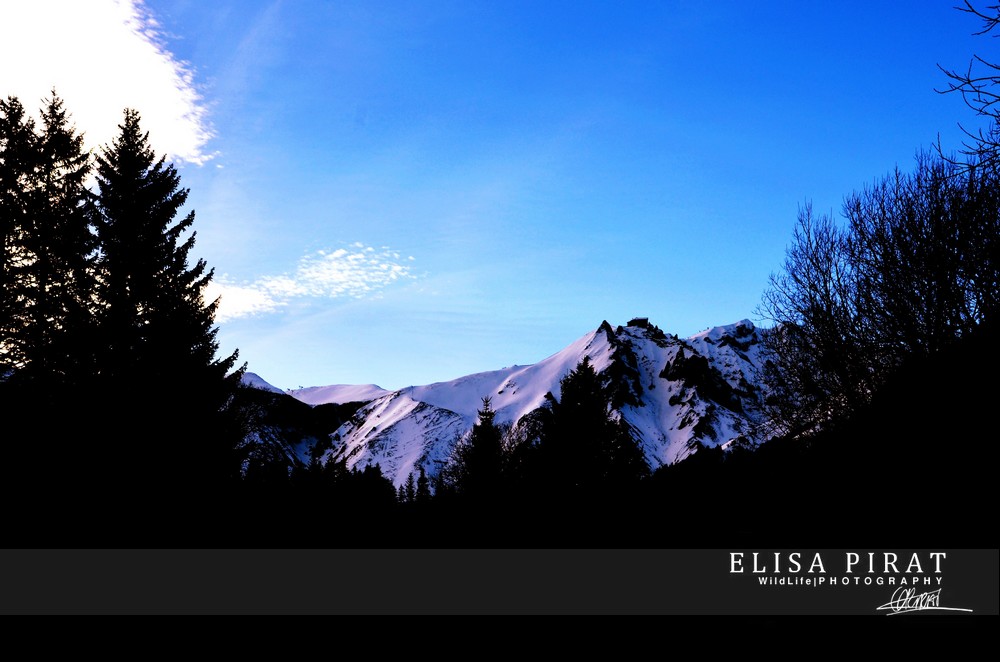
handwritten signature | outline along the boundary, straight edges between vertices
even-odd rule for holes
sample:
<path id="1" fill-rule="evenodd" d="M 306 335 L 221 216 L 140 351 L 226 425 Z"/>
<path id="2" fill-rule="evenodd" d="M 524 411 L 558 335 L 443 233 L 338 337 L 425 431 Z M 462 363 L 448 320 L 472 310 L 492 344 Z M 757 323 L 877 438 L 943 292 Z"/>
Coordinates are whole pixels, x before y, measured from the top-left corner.
<path id="1" fill-rule="evenodd" d="M 894 592 L 891 601 L 878 607 L 878 611 L 886 610 L 890 611 L 890 615 L 926 610 L 972 612 L 972 609 L 946 607 L 940 606 L 940 599 L 941 589 L 918 594 L 915 588 L 909 588 L 901 587 Z"/>

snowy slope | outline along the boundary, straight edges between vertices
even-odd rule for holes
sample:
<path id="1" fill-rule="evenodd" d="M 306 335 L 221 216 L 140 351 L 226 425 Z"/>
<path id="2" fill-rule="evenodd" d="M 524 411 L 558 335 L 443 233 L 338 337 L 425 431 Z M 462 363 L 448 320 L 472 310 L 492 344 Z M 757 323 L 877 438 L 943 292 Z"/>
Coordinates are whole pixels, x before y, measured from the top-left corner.
<path id="1" fill-rule="evenodd" d="M 289 390 L 288 394 L 300 401 L 310 405 L 329 404 L 342 404 L 350 402 L 369 402 L 385 395 L 389 392 L 373 384 L 365 385 L 340 385 L 309 387 Z"/>
<path id="2" fill-rule="evenodd" d="M 242 383 L 246 386 L 269 392 L 278 393 L 285 393 L 282 390 L 272 385 L 255 373 L 251 372 L 244 372 L 242 379 Z"/>
<path id="3" fill-rule="evenodd" d="M 289 395 L 306 404 L 314 406 L 322 404 L 342 404 L 356 402 L 369 402 L 390 393 L 374 384 L 360 385 L 337 385 L 309 387 L 284 391 L 274 386 L 255 373 L 247 372 L 243 374 L 242 383 L 246 386 L 269 392 Z"/>
<path id="4" fill-rule="evenodd" d="M 556 354 L 534 365 L 513 367 L 466 376 L 452 381 L 408 388 L 387 394 L 366 405 L 334 435 L 333 449 L 325 458 L 346 459 L 349 469 L 378 463 L 385 475 L 398 485 L 422 463 L 429 476 L 436 475 L 448 460 L 455 445 L 473 426 L 484 397 L 490 397 L 497 423 L 513 423 L 543 405 L 547 391 L 559 395 L 559 380 L 578 364 L 584 355 L 590 355 L 597 371 L 606 368 L 610 361 L 609 343 L 604 332 L 593 332 Z"/>
<path id="5" fill-rule="evenodd" d="M 642 387 L 637 404 L 624 404 L 620 410 L 622 415 L 631 425 L 652 468 L 675 462 L 689 455 L 698 443 L 710 446 L 720 445 L 750 431 L 751 427 L 761 421 L 761 395 L 755 383 L 761 362 L 759 336 L 750 320 L 714 328 L 686 339 L 652 337 L 647 330 L 628 327 L 617 335 L 627 349 L 622 351 L 623 359 L 631 352 L 638 375 L 637 384 Z"/>
<path id="6" fill-rule="evenodd" d="M 759 364 L 759 337 L 752 323 L 746 321 L 718 327 L 685 339 L 667 336 L 654 326 L 611 327 L 607 323 L 539 363 L 466 376 L 455 380 L 390 392 L 362 391 L 376 396 L 334 434 L 332 448 L 323 459 L 346 459 L 350 469 L 376 463 L 397 486 L 422 465 L 429 476 L 436 475 L 448 460 L 457 442 L 470 431 L 485 396 L 490 398 L 498 423 L 515 423 L 545 404 L 546 392 L 559 397 L 559 381 L 586 356 L 609 383 L 613 415 L 626 419 L 652 468 L 684 459 L 700 443 L 714 447 L 745 433 L 760 420 L 760 392 L 754 385 Z M 329 394 L 318 388 L 294 396 L 300 399 L 333 397 L 347 387 L 330 387 Z"/>

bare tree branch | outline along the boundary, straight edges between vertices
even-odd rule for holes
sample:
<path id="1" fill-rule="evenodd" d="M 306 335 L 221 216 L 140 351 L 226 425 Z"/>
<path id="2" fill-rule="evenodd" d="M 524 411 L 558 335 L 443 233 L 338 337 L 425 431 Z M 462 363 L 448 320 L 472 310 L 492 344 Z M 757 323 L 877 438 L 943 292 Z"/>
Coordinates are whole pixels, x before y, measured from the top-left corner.
<path id="1" fill-rule="evenodd" d="M 934 90 L 941 94 L 958 93 L 967 107 L 973 111 L 977 117 L 989 118 L 991 126 L 987 129 L 969 130 L 960 122 L 958 126 L 965 136 L 960 153 L 965 157 L 964 162 L 996 163 L 1000 157 L 1000 132 L 997 128 L 1000 124 L 1000 64 L 989 61 L 978 55 L 973 55 L 966 69 L 961 71 L 938 66 L 948 79 L 947 88 Z M 983 9 L 976 8 L 970 0 L 963 0 L 964 6 L 954 7 L 981 20 L 981 29 L 972 34 L 983 35 L 993 32 L 1000 23 L 1000 4 L 989 5 Z M 959 164 L 958 160 L 945 154 L 941 147 L 939 136 L 937 147 L 938 155 L 954 164 Z M 993 37 L 1000 36 L 994 32 Z"/>
<path id="2" fill-rule="evenodd" d="M 983 23 L 983 29 L 972 34 L 979 36 L 989 33 L 1000 24 L 1000 5 L 989 5 L 986 9 L 994 13 L 990 14 L 984 13 L 974 7 L 969 0 L 963 0 L 965 7 L 954 7 L 958 10 L 975 16 L 981 19 Z M 995 37 L 1000 35 L 991 35 Z"/>

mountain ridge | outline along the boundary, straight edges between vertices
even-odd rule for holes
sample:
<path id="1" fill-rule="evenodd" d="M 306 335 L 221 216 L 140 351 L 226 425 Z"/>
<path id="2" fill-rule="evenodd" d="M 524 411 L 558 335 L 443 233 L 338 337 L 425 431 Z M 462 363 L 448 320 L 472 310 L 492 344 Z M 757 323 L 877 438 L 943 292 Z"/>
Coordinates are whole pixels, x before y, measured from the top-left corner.
<path id="1" fill-rule="evenodd" d="M 758 376 L 761 365 L 760 333 L 750 320 L 714 327 L 684 339 L 666 334 L 643 318 L 635 318 L 627 325 L 614 327 L 606 321 L 565 348 L 536 363 L 467 375 L 448 381 L 388 391 L 372 385 L 337 385 L 290 390 L 285 393 L 311 406 L 352 401 L 365 403 L 329 437 L 329 444 L 316 444 L 313 452 L 321 463 L 344 461 L 349 469 L 376 464 L 397 487 L 421 467 L 433 478 L 447 464 L 456 444 L 469 433 L 485 398 L 489 397 L 498 422 L 515 428 L 537 410 L 546 406 L 547 393 L 559 399 L 559 381 L 586 357 L 605 381 L 611 416 L 624 419 L 651 469 L 682 460 L 702 445 L 712 447 L 726 444 L 747 434 L 762 421 L 763 396 Z M 271 386 L 254 374 L 252 380 Z"/>

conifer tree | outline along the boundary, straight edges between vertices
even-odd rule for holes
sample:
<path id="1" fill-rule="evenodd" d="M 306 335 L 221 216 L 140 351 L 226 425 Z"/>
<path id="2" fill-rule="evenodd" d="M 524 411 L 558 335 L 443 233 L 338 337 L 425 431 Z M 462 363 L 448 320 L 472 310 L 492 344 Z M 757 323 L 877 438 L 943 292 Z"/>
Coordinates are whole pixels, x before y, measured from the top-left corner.
<path id="1" fill-rule="evenodd" d="M 97 158 L 97 234 L 101 245 L 100 276 L 101 385 L 118 406 L 118 439 L 126 438 L 130 455 L 155 473 L 162 470 L 165 481 L 182 482 L 187 478 L 204 487 L 238 475 L 239 469 L 233 447 L 238 443 L 224 413 L 238 384 L 240 370 L 231 373 L 237 354 L 218 359 L 214 314 L 218 302 L 204 302 L 203 291 L 213 275 L 202 259 L 189 266 L 189 257 L 195 241 L 193 211 L 176 219 L 188 197 L 175 167 L 154 154 L 136 111 L 127 109 L 117 137 Z"/>
<path id="2" fill-rule="evenodd" d="M 431 495 L 429 486 L 429 482 L 424 468 L 421 464 L 419 468 L 419 474 L 416 483 L 416 502 L 422 504 L 428 503 L 431 499 Z"/>
<path id="3" fill-rule="evenodd" d="M 36 482 L 34 449 L 26 443 L 23 433 L 30 426 L 19 424 L 31 418 L 28 407 L 34 399 L 15 378 L 25 364 L 25 331 L 28 321 L 25 311 L 29 296 L 26 269 L 30 261 L 25 241 L 29 228 L 29 201 L 27 193 L 37 159 L 37 140 L 34 123 L 26 114 L 18 99 L 11 97 L 0 101 L 0 401 L 5 421 L 5 430 L 2 442 L 4 460 L 0 465 L 0 487 L 6 504 L 23 494 L 23 486 Z"/>
<path id="4" fill-rule="evenodd" d="M 26 302 L 26 327 L 24 331 L 25 362 L 30 374 L 52 388 L 85 385 L 93 370 L 93 298 L 95 286 L 96 238 L 92 230 L 92 204 L 86 181 L 91 171 L 90 154 L 84 149 L 83 138 L 71 124 L 62 100 L 53 92 L 41 111 L 41 131 L 36 142 L 35 170 L 28 188 L 28 219 L 24 242 L 30 262 L 26 267 L 28 298 Z"/>
<path id="5" fill-rule="evenodd" d="M 416 486 L 413 472 L 411 471 L 408 476 L 404 486 L 404 494 L 406 503 L 414 503 L 416 499 Z"/>
<path id="6" fill-rule="evenodd" d="M 30 484 L 54 484 L 80 472 L 83 445 L 73 441 L 79 434 L 79 420 L 90 411 L 87 400 L 95 371 L 93 334 L 95 238 L 92 231 L 90 195 L 85 182 L 92 166 L 82 138 L 71 125 L 61 99 L 54 92 L 41 109 L 39 125 L 32 120 L 15 97 L 0 102 L 0 348 L 0 400 L 16 414 L 7 418 L 8 438 L 13 442 L 6 447 L 8 463 L 18 470 L 4 482 Z"/>
<path id="7" fill-rule="evenodd" d="M 455 450 L 452 462 L 446 472 L 448 481 L 455 493 L 475 501 L 497 500 L 502 487 L 504 457 L 502 444 L 503 433 L 494 420 L 497 413 L 493 409 L 489 396 L 482 399 L 482 407 L 478 412 L 478 418 L 467 439 L 459 443 Z"/>
<path id="8" fill-rule="evenodd" d="M 6 379 L 11 372 L 24 365 L 24 329 L 27 323 L 24 311 L 28 297 L 25 270 L 30 261 L 25 243 L 30 221 L 28 214 L 29 204 L 28 193 L 37 160 L 37 139 L 33 120 L 27 116 L 20 101 L 14 96 L 0 102 L 0 378 Z"/>
<path id="9" fill-rule="evenodd" d="M 89 154 L 83 149 L 83 138 L 71 125 L 61 99 L 53 92 L 42 110 L 40 131 L 15 97 L 0 103 L 0 237 L 4 246 L 0 262 L 0 362 L 16 374 L 16 381 L 23 387 L 29 380 L 49 395 L 61 386 L 80 385 L 84 372 L 93 372 L 91 343 L 85 341 L 92 326 L 95 242 L 91 226 L 90 193 L 84 184 L 91 168 Z"/>
<path id="10" fill-rule="evenodd" d="M 611 417 L 603 381 L 586 355 L 577 366 L 560 381 L 561 395 L 558 401 L 549 394 L 551 414 L 545 421 L 539 446 L 542 480 L 550 482 L 550 488 L 557 492 L 579 495 L 592 495 L 598 492 L 621 487 L 635 482 L 648 473 L 648 467 L 626 424 Z"/>

